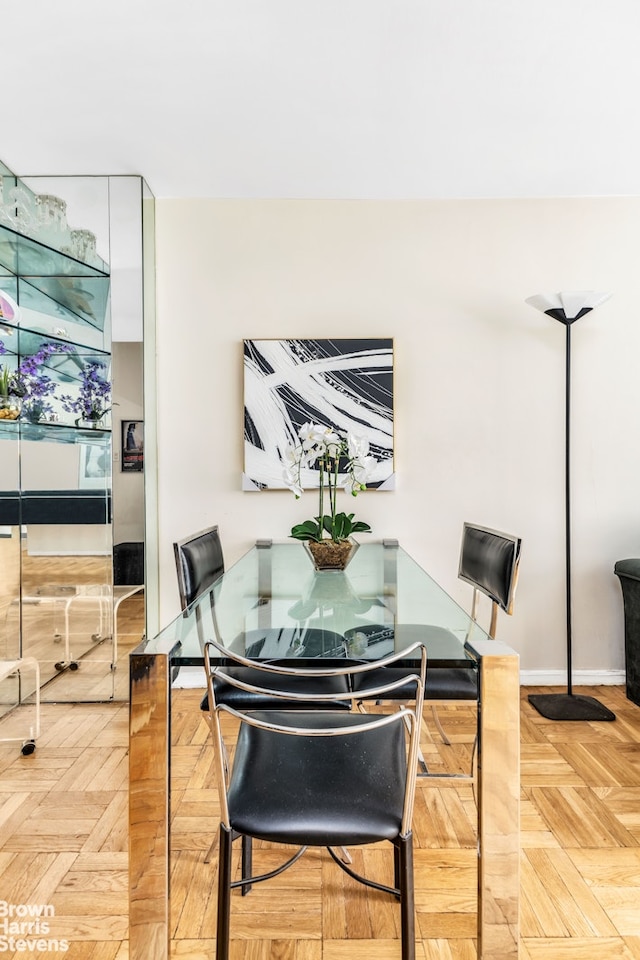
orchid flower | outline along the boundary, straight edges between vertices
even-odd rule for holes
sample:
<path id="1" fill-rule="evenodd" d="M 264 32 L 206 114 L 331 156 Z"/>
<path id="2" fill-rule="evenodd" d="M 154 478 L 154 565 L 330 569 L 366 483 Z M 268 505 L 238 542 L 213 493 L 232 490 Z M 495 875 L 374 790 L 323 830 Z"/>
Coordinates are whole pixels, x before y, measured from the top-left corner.
<path id="1" fill-rule="evenodd" d="M 319 476 L 319 503 L 317 516 L 293 527 L 291 534 L 296 539 L 321 541 L 326 532 L 335 543 L 348 539 L 352 532 L 370 532 L 369 525 L 361 521 L 353 521 L 353 514 L 337 513 L 337 490 L 342 486 L 354 496 L 366 488 L 367 482 L 371 479 L 376 463 L 375 458 L 369 454 L 369 440 L 350 431 L 340 433 L 332 427 L 308 421 L 298 430 L 299 444 L 288 443 L 282 457 L 284 483 L 298 499 L 302 495 L 301 470 L 317 468 Z M 325 490 L 328 499 L 330 514 L 325 514 Z M 346 478 L 339 477 L 346 472 Z"/>

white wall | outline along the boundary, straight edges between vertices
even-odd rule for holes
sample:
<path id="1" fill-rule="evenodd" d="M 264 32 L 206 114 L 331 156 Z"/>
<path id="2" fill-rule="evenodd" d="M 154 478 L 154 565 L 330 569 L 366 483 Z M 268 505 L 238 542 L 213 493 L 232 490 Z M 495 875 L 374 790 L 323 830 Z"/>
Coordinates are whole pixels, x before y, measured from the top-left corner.
<path id="1" fill-rule="evenodd" d="M 564 328 L 525 305 L 524 298 L 539 292 L 591 289 L 613 292 L 612 299 L 573 327 L 574 665 L 577 671 L 613 672 L 623 667 L 622 607 L 614 560 L 640 554 L 640 444 L 638 440 L 640 326 L 637 313 L 640 302 L 640 198 L 493 201 L 158 201 L 157 208 L 160 615 L 164 624 L 178 611 L 171 541 L 215 522 L 219 523 L 229 564 L 259 537 L 286 538 L 291 525 L 311 513 L 313 500 L 297 502 L 289 492 L 243 493 L 240 488 L 242 465 L 242 338 L 393 336 L 395 341 L 396 492 L 362 494 L 356 513 L 372 525 L 375 537 L 395 537 L 465 606 L 470 590 L 456 578 L 461 523 L 466 519 L 522 535 L 523 557 L 514 617 L 501 617 L 500 637 L 521 651 L 523 670 L 564 671 Z"/>
<path id="2" fill-rule="evenodd" d="M 123 473 L 121 456 L 122 438 L 122 421 L 144 420 L 143 393 L 143 344 L 139 342 L 114 342 L 112 343 L 113 393 L 112 429 L 113 459 L 112 485 L 114 508 L 114 543 L 144 540 L 144 472 Z"/>

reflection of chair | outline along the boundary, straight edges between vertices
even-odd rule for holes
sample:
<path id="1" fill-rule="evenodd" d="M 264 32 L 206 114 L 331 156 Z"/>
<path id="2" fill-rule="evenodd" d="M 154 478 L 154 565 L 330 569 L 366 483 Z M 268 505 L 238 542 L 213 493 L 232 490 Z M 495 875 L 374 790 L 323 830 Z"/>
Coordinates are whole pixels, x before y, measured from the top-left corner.
<path id="1" fill-rule="evenodd" d="M 30 755 L 36 750 L 36 740 L 40 735 L 40 674 L 38 661 L 30 656 L 14 660 L 0 660 L 0 682 L 14 676 L 17 677 L 20 685 L 18 699 L 18 704 L 23 700 L 22 679 L 23 670 L 32 670 L 34 674 L 34 701 L 35 717 L 34 722 L 30 725 L 26 736 L 14 736 L 0 737 L 0 742 L 22 741 L 21 751 L 23 755 Z"/>
<path id="2" fill-rule="evenodd" d="M 415 930 L 411 823 L 415 788 L 419 725 L 426 661 L 423 647 L 420 675 L 404 671 L 393 685 L 412 686 L 415 709 L 399 707 L 390 715 L 318 711 L 318 697 L 304 692 L 310 670 L 260 664 L 258 669 L 270 680 L 268 692 L 286 705 L 292 697 L 289 680 L 296 675 L 301 692 L 296 695 L 303 709 L 294 713 L 286 709 L 247 713 L 216 702 L 215 682 L 225 676 L 230 685 L 240 682 L 224 668 L 211 666 L 210 657 L 226 653 L 217 644 L 204 645 L 208 690 L 213 709 L 212 728 L 221 811 L 218 882 L 217 960 L 229 960 L 231 889 L 274 877 L 296 861 L 307 846 L 327 847 L 334 861 L 352 878 L 400 899 L 402 960 L 413 960 L 415 953 Z M 232 840 L 239 835 L 301 848 L 280 867 L 260 876 L 231 881 Z M 334 853 L 332 847 L 377 843 L 386 839 L 394 845 L 394 878 L 392 888 L 360 876 Z M 225 710 L 241 721 L 231 772 L 227 771 L 220 716 Z M 352 665 L 323 671 L 324 678 L 362 676 L 378 668 L 376 664 Z M 381 699 L 394 693 L 385 684 L 376 691 Z M 407 649 L 384 661 L 390 664 L 409 653 Z M 277 694 L 281 676 L 287 685 Z M 404 724 L 409 728 L 408 744 Z"/>
<path id="3" fill-rule="evenodd" d="M 473 587 L 471 615 L 472 624 L 477 621 L 480 593 L 491 599 L 492 607 L 489 636 L 495 638 L 498 609 L 511 615 L 517 580 L 521 543 L 519 538 L 470 523 L 464 522 L 458 576 Z M 478 701 L 478 677 L 476 665 L 470 663 L 469 667 L 433 667 L 428 669 L 425 690 L 425 701 Z M 433 625 L 399 624 L 397 628 L 399 644 L 420 638 L 427 644 L 459 639 L 445 628 Z M 436 725 L 445 744 L 450 745 L 450 741 L 442 727 L 435 707 L 432 703 L 432 712 Z M 377 681 L 375 676 L 357 682 L 364 699 L 370 699 L 365 683 Z M 349 643 L 353 631 L 345 631 L 345 637 Z M 362 627 L 357 630 L 366 634 L 368 628 Z"/>

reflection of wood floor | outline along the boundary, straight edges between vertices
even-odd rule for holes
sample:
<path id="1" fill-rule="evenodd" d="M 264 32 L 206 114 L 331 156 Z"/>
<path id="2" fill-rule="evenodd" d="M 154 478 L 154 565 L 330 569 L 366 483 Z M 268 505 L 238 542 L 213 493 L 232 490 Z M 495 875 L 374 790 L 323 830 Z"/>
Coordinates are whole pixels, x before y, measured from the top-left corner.
<path id="1" fill-rule="evenodd" d="M 616 723 L 552 723 L 539 716 L 522 696 L 522 857 L 521 960 L 640 960 L 640 709 L 626 700 L 622 687 L 587 689 L 618 714 Z M 127 960 L 127 705 L 117 704 L 46 705 L 43 710 L 43 735 L 33 757 L 21 757 L 15 747 L 0 744 L 0 897 L 11 903 L 51 904 L 55 911 L 48 936 L 69 939 L 69 960 Z M 286 874 L 255 888 L 247 898 L 232 897 L 232 960 L 399 960 L 398 907 L 385 896 L 358 886 L 343 875 L 324 853 L 309 852 Z M 475 956 L 475 809 L 470 786 L 459 781 L 420 780 L 417 789 L 415 826 L 416 840 L 417 960 L 473 960 Z M 174 691 L 172 787 L 173 873 L 172 957 L 176 960 L 210 960 L 214 946 L 216 865 L 203 863 L 215 824 L 217 803 L 212 785 L 211 752 L 206 726 L 199 713 L 199 691 Z M 425 729 L 422 745 L 433 773 L 467 763 L 473 735 L 473 717 L 469 707 L 443 707 L 440 715 L 455 744 L 448 749 Z M 356 864 L 380 875 L 389 863 L 386 849 L 354 850 Z M 278 855 L 264 845 L 256 854 L 257 864 L 266 868 Z"/>
<path id="2" fill-rule="evenodd" d="M 69 658 L 65 651 L 65 606 L 77 587 L 107 584 L 111 581 L 110 558 L 103 556 L 29 556 L 23 542 L 21 546 L 23 589 L 22 621 L 23 655 L 35 657 L 39 661 L 43 686 L 42 698 L 49 701 L 64 701 L 128 699 L 128 653 L 140 641 L 144 627 L 144 601 L 142 595 L 137 595 L 122 602 L 118 612 L 118 645 L 115 671 L 111 667 L 114 655 L 112 639 L 113 629 L 112 617 L 105 604 L 101 619 L 99 599 L 73 602 L 69 608 Z M 6 562 L 7 575 L 0 593 L 0 657 L 12 659 L 18 656 L 19 623 L 17 544 L 15 540 L 0 539 L 0 555 Z M 58 671 L 55 664 L 68 662 L 78 663 L 78 669 Z"/>

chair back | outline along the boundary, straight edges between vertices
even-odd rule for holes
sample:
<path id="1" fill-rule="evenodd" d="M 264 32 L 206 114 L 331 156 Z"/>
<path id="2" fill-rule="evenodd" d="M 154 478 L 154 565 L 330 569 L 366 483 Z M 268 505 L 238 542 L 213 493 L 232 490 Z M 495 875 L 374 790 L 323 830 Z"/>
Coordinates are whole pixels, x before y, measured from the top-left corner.
<path id="1" fill-rule="evenodd" d="M 174 543 L 174 550 L 181 606 L 183 611 L 214 584 L 224 572 L 224 561 L 218 526 L 215 525 Z"/>
<path id="2" fill-rule="evenodd" d="M 402 814 L 402 834 L 410 830 L 414 799 L 420 727 L 426 671 L 426 647 L 421 643 L 416 643 L 381 660 L 364 663 L 351 663 L 338 667 L 311 667 L 289 666 L 284 662 L 253 661 L 232 652 L 213 640 L 204 643 L 204 659 L 209 701 L 212 706 L 212 726 L 223 824 L 231 828 L 227 790 L 228 772 L 220 718 L 220 712 L 230 713 L 246 725 L 287 737 L 343 737 L 373 731 L 393 722 L 394 715 L 361 714 L 350 712 L 328 712 L 322 708 L 323 702 L 335 699 L 335 692 L 311 692 L 303 680 L 292 691 L 291 678 L 349 678 L 349 691 L 342 696 L 354 702 L 360 699 L 360 694 L 353 689 L 353 675 L 377 672 L 402 660 L 419 660 L 419 666 L 389 671 L 393 679 L 375 686 L 370 693 L 381 699 L 392 699 L 393 690 L 413 686 L 414 707 L 399 706 L 395 718 L 403 721 L 409 731 L 406 759 L 406 776 Z M 283 708 L 261 711 L 239 709 L 218 698 L 216 688 L 220 680 L 256 697 L 268 697 L 282 702 Z M 251 667 L 253 674 L 263 671 L 268 687 L 248 682 L 233 668 L 218 665 L 221 658 L 242 667 Z M 346 768 L 339 779 L 347 792 L 349 777 Z M 291 701 L 298 701 L 300 710 L 291 712 Z M 303 842 L 312 842 L 308 837 Z"/>
<path id="3" fill-rule="evenodd" d="M 463 532 L 458 575 L 460 579 L 472 585 L 474 589 L 472 617 L 475 621 L 477 614 L 478 592 L 485 595 L 492 601 L 492 613 L 489 634 L 494 638 L 497 621 L 497 610 L 501 609 L 508 614 L 512 614 L 519 565 L 521 544 L 520 538 L 488 528 L 465 522 L 463 526 Z"/>

